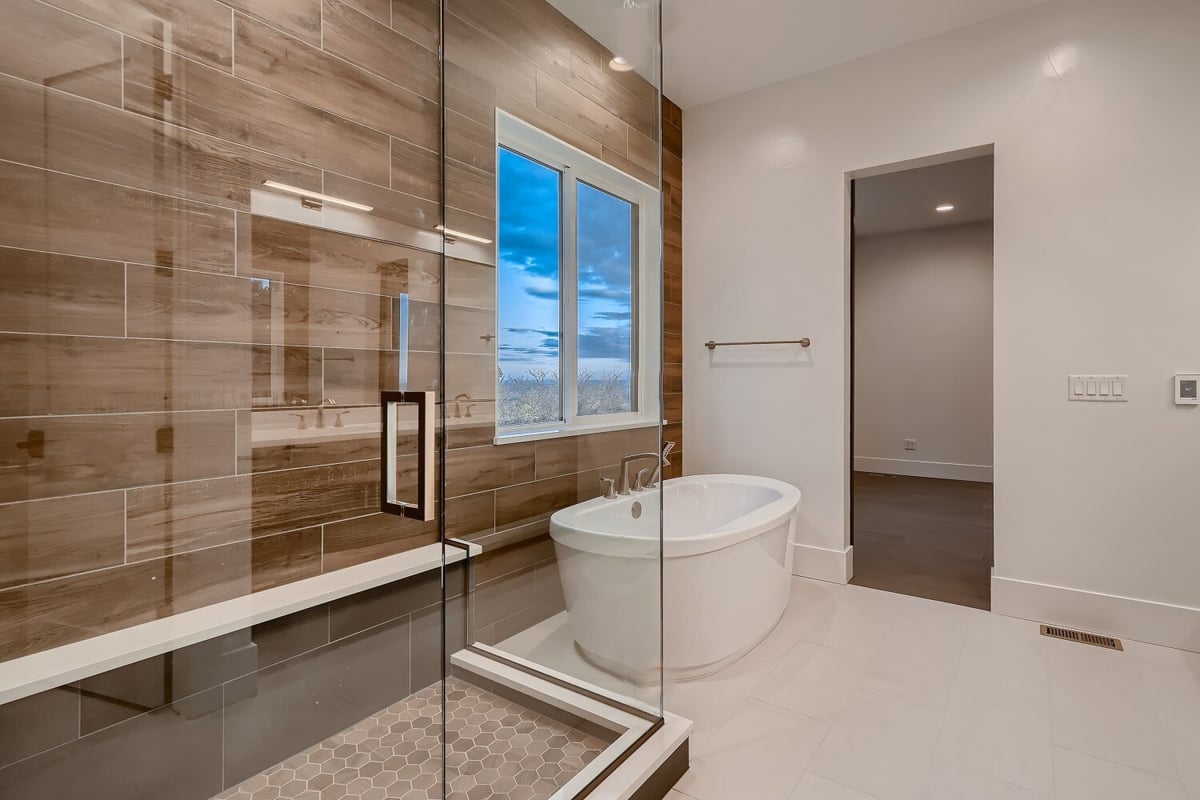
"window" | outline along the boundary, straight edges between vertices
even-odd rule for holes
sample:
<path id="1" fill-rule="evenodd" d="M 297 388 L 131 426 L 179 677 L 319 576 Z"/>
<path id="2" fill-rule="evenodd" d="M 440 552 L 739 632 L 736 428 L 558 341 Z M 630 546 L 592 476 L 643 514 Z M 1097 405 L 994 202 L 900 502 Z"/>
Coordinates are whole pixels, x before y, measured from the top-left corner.
<path id="1" fill-rule="evenodd" d="M 659 244 L 655 235 L 659 214 L 657 190 L 535 128 L 501 113 L 497 125 L 498 366 L 497 397 L 498 437 L 507 440 L 658 423 L 659 331 Z"/>

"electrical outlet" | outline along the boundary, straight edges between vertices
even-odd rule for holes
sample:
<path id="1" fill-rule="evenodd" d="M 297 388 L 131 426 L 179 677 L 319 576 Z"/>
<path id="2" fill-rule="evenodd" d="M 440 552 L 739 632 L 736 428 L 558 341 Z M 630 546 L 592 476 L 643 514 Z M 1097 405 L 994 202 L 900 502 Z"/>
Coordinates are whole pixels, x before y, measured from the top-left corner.
<path id="1" fill-rule="evenodd" d="M 917 448 L 917 439 L 904 439 L 904 450 L 909 451 L 915 451 Z"/>

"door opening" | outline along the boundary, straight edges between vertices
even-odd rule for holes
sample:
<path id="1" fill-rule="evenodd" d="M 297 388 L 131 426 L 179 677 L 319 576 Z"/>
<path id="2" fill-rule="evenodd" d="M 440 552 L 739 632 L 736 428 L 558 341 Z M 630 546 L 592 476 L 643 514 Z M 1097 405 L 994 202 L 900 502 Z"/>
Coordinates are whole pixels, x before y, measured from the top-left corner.
<path id="1" fill-rule="evenodd" d="M 854 547 L 854 584 L 968 606 L 990 609 L 990 572 L 993 560 L 993 229 L 993 156 L 988 154 L 870 174 L 852 181 L 851 308 L 851 534 Z"/>

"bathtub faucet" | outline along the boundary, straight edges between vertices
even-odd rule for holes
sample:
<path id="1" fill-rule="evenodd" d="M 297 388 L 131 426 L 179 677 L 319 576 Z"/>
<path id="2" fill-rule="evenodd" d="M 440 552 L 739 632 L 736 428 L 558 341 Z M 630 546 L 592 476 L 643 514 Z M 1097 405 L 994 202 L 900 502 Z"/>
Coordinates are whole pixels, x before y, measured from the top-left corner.
<path id="1" fill-rule="evenodd" d="M 638 472 L 637 478 L 635 482 L 634 491 L 638 491 L 642 489 L 653 489 L 657 487 L 661 481 L 662 471 L 662 467 L 672 465 L 668 457 L 677 444 L 673 441 L 667 441 L 664 446 L 661 458 L 658 464 L 653 469 L 652 474 L 648 482 L 643 483 L 642 478 L 643 473 L 650 472 L 650 468 L 646 468 Z"/>
<path id="2" fill-rule="evenodd" d="M 618 494 L 622 496 L 627 496 L 631 494 L 628 469 L 629 464 L 638 461 L 646 459 L 651 459 L 660 464 L 661 458 L 658 453 L 648 452 L 629 455 L 622 458 L 620 465 L 619 482 L 620 486 Z M 640 490 L 641 488 L 640 484 L 636 487 Z"/>

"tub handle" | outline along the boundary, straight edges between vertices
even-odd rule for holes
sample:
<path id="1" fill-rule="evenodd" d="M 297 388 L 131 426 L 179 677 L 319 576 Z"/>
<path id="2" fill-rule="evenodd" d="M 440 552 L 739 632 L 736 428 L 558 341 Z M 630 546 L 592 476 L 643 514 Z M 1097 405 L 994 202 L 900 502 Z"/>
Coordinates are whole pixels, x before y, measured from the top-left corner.
<path id="1" fill-rule="evenodd" d="M 600 480 L 603 487 L 604 487 L 603 496 L 607 499 L 614 499 L 617 497 L 616 484 L 616 480 L 613 478 L 601 476 Z"/>
<path id="2" fill-rule="evenodd" d="M 382 391 L 381 396 L 382 430 L 381 479 L 381 511 L 387 513 L 421 521 L 435 520 L 436 504 L 434 459 L 436 450 L 434 417 L 435 393 L 431 391 L 410 392 L 394 391 Z M 398 428 L 394 408 L 402 404 L 415 404 L 417 408 L 417 502 L 402 501 L 397 496 L 397 453 Z"/>

